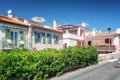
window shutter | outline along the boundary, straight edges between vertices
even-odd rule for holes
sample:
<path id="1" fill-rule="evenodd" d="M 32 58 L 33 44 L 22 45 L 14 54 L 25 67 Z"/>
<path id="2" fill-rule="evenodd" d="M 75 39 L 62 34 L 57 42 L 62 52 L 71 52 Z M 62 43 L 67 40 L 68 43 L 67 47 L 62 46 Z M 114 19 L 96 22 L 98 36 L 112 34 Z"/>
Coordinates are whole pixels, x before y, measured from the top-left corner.
<path id="1" fill-rule="evenodd" d="M 6 29 L 6 33 L 5 37 L 6 39 L 10 39 L 10 29 Z"/>
<path id="2" fill-rule="evenodd" d="M 20 41 L 24 41 L 24 32 L 22 31 L 20 31 Z"/>

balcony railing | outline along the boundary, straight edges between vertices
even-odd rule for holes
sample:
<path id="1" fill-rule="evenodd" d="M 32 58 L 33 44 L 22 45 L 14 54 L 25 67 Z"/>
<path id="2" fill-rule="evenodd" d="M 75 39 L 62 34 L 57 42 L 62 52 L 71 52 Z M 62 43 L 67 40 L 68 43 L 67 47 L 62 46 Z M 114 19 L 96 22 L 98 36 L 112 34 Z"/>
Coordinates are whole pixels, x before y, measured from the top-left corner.
<path id="1" fill-rule="evenodd" d="M 97 45 L 96 48 L 99 53 L 111 53 L 115 51 L 115 46 L 113 45 Z"/>
<path id="2" fill-rule="evenodd" d="M 83 40 L 85 38 L 83 36 L 77 35 L 70 33 L 66 33 L 68 34 L 63 34 L 63 38 L 70 38 L 74 39 Z"/>
<path id="3" fill-rule="evenodd" d="M 0 39 L 0 50 L 6 50 L 14 48 L 26 48 L 27 46 L 27 42 L 25 41 L 12 41 L 9 39 L 6 40 L 4 37 L 1 41 Z"/>

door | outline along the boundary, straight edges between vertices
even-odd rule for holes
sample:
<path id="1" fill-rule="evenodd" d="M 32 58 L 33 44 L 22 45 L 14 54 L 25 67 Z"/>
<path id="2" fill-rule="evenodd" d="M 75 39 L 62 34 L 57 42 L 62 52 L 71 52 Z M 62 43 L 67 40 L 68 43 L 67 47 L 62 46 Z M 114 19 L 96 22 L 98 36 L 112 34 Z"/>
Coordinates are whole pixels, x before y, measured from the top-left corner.
<path id="1" fill-rule="evenodd" d="M 77 46 L 81 46 L 81 41 L 77 41 Z"/>

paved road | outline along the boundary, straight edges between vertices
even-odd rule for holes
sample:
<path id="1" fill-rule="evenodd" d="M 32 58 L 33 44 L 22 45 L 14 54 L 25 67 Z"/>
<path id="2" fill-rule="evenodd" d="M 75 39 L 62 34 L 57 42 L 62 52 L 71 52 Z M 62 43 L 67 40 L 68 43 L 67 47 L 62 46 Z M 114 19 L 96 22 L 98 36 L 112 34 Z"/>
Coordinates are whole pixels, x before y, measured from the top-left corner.
<path id="1" fill-rule="evenodd" d="M 98 65 L 91 66 L 84 69 L 79 69 L 79 70 L 68 73 L 65 74 L 59 77 L 53 78 L 50 80 L 120 80 L 120 63 L 118 61 L 120 60 L 113 60 L 111 61 L 110 61 L 98 64 Z"/>

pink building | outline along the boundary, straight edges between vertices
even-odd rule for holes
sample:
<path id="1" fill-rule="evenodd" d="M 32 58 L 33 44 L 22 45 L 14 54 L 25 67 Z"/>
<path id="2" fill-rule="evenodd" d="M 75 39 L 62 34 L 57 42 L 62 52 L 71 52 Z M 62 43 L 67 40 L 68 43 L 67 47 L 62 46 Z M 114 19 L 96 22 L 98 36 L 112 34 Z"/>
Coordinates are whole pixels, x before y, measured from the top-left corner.
<path id="1" fill-rule="evenodd" d="M 120 37 L 119 39 L 120 35 L 116 32 L 104 32 L 98 31 L 95 29 L 93 29 L 93 31 L 88 33 L 88 34 L 85 39 L 85 46 L 95 46 L 99 52 L 100 50 L 101 54 L 103 52 L 109 52 L 107 53 L 111 52 L 115 52 L 114 51 L 118 52 L 120 49 Z"/>

